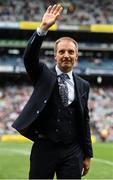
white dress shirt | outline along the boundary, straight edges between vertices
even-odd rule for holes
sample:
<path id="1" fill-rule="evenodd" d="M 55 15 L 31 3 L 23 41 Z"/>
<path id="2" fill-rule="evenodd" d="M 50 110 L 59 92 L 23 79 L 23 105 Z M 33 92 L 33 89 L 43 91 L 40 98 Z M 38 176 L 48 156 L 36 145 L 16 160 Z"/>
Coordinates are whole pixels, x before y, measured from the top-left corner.
<path id="1" fill-rule="evenodd" d="M 72 71 L 71 71 L 67 73 L 66 73 L 69 77 L 70 78 L 66 80 L 66 82 L 68 89 L 68 104 L 71 104 L 73 101 L 75 97 L 75 95 L 74 88 L 75 90 L 74 85 L 74 81 L 72 73 Z M 63 73 L 58 67 L 56 64 L 55 70 L 56 68 L 57 76 Z"/>
<path id="2" fill-rule="evenodd" d="M 48 31 L 44 30 L 40 28 L 37 28 L 37 34 L 40 36 L 45 36 L 46 35 Z"/>

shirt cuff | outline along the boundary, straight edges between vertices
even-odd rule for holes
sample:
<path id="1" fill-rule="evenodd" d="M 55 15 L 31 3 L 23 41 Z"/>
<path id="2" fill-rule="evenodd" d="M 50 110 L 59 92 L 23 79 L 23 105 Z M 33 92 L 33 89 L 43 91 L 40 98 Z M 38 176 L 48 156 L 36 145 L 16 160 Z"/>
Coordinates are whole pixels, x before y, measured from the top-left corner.
<path id="1" fill-rule="evenodd" d="M 40 28 L 37 28 L 37 34 L 40 36 L 45 36 L 46 35 L 48 31 L 46 31 Z"/>

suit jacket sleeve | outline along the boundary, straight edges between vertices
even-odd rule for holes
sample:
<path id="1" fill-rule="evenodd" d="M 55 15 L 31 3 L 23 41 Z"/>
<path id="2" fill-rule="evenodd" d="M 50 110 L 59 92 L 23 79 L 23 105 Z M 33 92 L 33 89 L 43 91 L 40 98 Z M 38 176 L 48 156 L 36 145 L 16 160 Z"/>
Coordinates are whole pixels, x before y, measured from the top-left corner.
<path id="1" fill-rule="evenodd" d="M 85 100 L 86 104 L 85 102 L 84 114 L 84 118 L 85 122 L 84 120 L 84 125 L 85 137 L 84 135 L 85 139 L 85 150 L 84 148 L 85 152 L 85 157 L 93 157 L 93 152 L 92 147 L 91 136 L 90 123 L 89 110 L 88 105 L 89 91 L 89 85 L 87 82 L 87 89 L 86 102 Z"/>
<path id="2" fill-rule="evenodd" d="M 29 77 L 30 77 L 31 81 L 32 81 L 33 85 L 35 85 L 41 72 L 43 68 L 43 64 L 40 63 L 39 60 L 40 49 L 44 38 L 46 36 L 39 36 L 36 31 L 35 31 L 30 39 L 26 48 L 23 56 L 24 62 L 25 67 Z"/>
<path id="3" fill-rule="evenodd" d="M 89 82 L 88 82 L 80 77 L 79 77 L 75 75 L 76 89 L 78 97 L 78 109 L 80 117 L 80 122 L 79 120 L 80 125 L 79 134 L 81 146 L 82 146 L 84 154 L 84 158 L 89 157 L 93 157 L 92 143 L 91 140 L 90 123 L 89 110 L 88 105 L 89 93 L 90 87 Z"/>

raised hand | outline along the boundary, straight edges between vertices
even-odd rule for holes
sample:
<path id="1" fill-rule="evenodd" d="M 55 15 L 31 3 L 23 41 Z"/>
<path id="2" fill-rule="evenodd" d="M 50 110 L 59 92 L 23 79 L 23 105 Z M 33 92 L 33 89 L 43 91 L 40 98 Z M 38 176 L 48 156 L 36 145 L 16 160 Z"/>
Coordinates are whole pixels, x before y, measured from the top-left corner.
<path id="1" fill-rule="evenodd" d="M 56 4 L 52 6 L 50 6 L 48 7 L 44 15 L 43 16 L 42 20 L 41 25 L 40 27 L 45 30 L 48 30 L 54 23 L 55 25 L 56 19 L 57 21 L 60 16 L 63 9 L 63 8 L 59 3 L 58 5 Z"/>

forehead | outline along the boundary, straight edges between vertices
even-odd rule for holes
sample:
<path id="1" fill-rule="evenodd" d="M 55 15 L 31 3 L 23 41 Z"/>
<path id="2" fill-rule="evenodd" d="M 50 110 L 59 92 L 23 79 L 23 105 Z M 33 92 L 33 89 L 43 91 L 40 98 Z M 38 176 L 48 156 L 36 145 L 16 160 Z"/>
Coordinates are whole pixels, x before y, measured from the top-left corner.
<path id="1" fill-rule="evenodd" d="M 74 42 L 70 40 L 66 39 L 64 40 L 63 40 L 59 42 L 58 41 L 57 48 L 57 49 L 62 48 L 71 49 L 75 49 L 76 47 Z"/>

